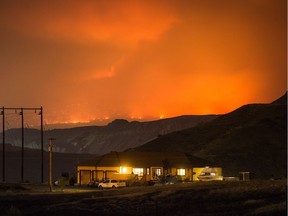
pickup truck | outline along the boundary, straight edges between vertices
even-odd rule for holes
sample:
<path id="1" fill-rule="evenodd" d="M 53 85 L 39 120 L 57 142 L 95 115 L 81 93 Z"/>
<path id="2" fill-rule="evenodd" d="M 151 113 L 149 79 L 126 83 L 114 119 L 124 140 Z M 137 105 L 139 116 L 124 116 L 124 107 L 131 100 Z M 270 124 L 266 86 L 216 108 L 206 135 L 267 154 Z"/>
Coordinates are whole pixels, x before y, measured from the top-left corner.
<path id="1" fill-rule="evenodd" d="M 126 187 L 126 183 L 125 181 L 113 180 L 106 180 L 104 181 L 100 183 L 99 183 L 98 187 L 99 189 L 108 188 L 115 188 L 122 187 Z"/>

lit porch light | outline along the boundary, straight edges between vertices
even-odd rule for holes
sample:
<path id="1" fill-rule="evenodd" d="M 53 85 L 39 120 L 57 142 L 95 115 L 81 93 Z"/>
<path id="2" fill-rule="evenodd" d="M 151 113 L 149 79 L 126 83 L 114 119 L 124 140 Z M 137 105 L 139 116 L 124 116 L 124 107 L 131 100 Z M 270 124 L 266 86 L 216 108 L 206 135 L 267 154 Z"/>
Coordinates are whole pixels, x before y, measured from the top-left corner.
<path id="1" fill-rule="evenodd" d="M 125 167 L 121 167 L 120 165 L 120 172 L 121 174 L 126 173 L 127 173 L 127 168 Z"/>

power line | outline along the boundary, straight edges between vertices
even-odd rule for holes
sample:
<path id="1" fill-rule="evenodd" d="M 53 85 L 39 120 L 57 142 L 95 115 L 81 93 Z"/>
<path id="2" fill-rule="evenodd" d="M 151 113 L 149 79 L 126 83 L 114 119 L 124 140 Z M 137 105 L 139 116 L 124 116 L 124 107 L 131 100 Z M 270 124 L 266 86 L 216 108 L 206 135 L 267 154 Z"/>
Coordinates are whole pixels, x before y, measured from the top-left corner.
<path id="1" fill-rule="evenodd" d="M 41 135 L 41 181 L 43 184 L 44 178 L 44 165 L 43 160 L 44 156 L 43 151 L 44 151 L 43 144 L 43 139 L 44 141 L 43 134 L 43 107 L 37 108 L 28 107 L 28 108 L 19 107 L 15 108 L 16 107 L 8 108 L 3 106 L 2 109 L 1 113 L 2 117 L 2 132 L 3 130 L 2 137 L 2 149 L 2 162 L 3 160 L 2 167 L 2 179 L 4 183 L 6 181 L 5 177 L 6 169 L 5 171 L 6 166 L 5 161 L 6 161 L 5 154 L 5 114 L 6 116 L 5 110 L 14 110 L 16 114 L 21 115 L 21 132 L 22 137 L 21 154 L 21 180 L 23 183 L 24 179 L 24 111 L 33 110 L 34 110 L 34 113 L 40 115 Z M 8 126 L 9 128 L 9 123 Z"/>

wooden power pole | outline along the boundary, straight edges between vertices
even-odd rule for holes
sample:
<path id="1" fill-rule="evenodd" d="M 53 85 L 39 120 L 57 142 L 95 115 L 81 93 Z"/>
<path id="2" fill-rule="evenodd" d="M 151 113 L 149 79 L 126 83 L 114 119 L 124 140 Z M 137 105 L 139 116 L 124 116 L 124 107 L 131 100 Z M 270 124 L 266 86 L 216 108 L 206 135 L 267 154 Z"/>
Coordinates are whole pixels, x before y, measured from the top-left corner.
<path id="1" fill-rule="evenodd" d="M 55 138 L 49 138 L 49 178 L 50 192 L 53 192 L 53 183 L 52 168 L 52 156 L 53 140 L 54 142 Z"/>
<path id="2" fill-rule="evenodd" d="M 5 163 L 5 110 L 3 106 L 2 110 L 1 115 L 2 113 L 2 128 L 3 126 L 2 134 L 3 138 L 2 136 L 3 139 L 2 142 L 3 147 L 2 145 L 2 179 L 4 183 L 5 181 L 5 166 L 6 168 Z"/>

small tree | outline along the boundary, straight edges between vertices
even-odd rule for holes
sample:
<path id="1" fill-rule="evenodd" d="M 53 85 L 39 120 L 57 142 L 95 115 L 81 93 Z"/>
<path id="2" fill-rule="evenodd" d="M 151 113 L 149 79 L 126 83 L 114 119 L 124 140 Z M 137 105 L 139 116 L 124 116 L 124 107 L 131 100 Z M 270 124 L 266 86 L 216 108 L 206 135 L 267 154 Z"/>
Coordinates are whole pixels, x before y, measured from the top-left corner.
<path id="1" fill-rule="evenodd" d="M 164 175 L 166 175 L 170 173 L 171 171 L 171 165 L 170 161 L 166 158 L 167 159 L 162 160 L 163 165 Z"/>

